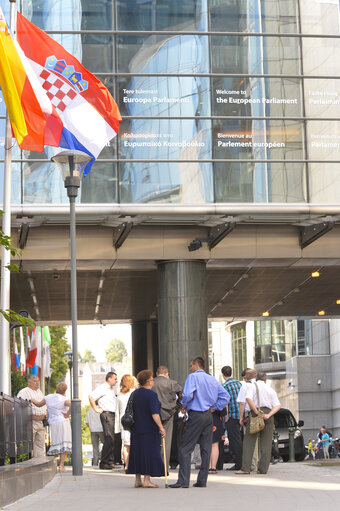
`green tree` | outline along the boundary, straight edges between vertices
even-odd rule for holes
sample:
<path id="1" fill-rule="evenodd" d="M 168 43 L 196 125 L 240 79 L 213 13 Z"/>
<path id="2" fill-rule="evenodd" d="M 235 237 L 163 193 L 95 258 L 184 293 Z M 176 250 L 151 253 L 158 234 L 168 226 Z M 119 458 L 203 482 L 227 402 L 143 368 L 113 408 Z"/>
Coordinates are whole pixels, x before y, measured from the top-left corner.
<path id="1" fill-rule="evenodd" d="M 88 362 L 96 362 L 96 359 L 91 350 L 87 349 L 84 351 L 84 355 L 81 358 L 81 362 L 85 363 Z"/>
<path id="2" fill-rule="evenodd" d="M 91 444 L 91 436 L 90 431 L 85 421 L 87 412 L 91 407 L 91 405 L 87 405 L 83 407 L 82 407 L 81 411 L 82 421 L 82 443 L 85 444 Z"/>
<path id="3" fill-rule="evenodd" d="M 62 326 L 55 326 L 50 328 L 51 343 L 50 347 L 51 357 L 51 369 L 52 373 L 50 379 L 50 391 L 51 393 L 55 391 L 56 384 L 60 381 L 63 381 L 68 370 L 68 365 L 64 355 L 65 352 L 71 350 L 71 347 L 68 342 L 66 338 L 66 327 Z"/>
<path id="4" fill-rule="evenodd" d="M 107 362 L 122 362 L 124 358 L 128 354 L 124 343 L 122 340 L 115 338 L 114 339 L 110 341 L 108 348 L 105 351 L 106 358 Z"/>

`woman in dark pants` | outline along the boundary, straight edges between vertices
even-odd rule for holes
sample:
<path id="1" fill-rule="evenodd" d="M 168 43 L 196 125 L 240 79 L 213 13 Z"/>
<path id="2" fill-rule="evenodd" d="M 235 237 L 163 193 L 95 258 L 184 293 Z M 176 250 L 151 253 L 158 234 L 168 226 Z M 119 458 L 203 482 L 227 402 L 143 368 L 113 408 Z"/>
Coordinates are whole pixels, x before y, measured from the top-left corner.
<path id="1" fill-rule="evenodd" d="M 134 424 L 131 430 L 131 435 L 130 454 L 127 474 L 136 474 L 135 487 L 155 488 L 159 487 L 150 481 L 150 476 L 157 477 L 164 475 L 164 465 L 161 456 L 160 449 L 161 437 L 165 437 L 166 433 L 161 421 L 160 412 L 161 403 L 159 401 L 156 393 L 151 390 L 153 385 L 153 379 L 152 372 L 148 370 L 143 370 L 137 374 L 137 378 L 140 388 L 135 390 L 133 394 L 133 408 Z M 141 477 L 144 474 L 144 481 L 143 483 Z"/>

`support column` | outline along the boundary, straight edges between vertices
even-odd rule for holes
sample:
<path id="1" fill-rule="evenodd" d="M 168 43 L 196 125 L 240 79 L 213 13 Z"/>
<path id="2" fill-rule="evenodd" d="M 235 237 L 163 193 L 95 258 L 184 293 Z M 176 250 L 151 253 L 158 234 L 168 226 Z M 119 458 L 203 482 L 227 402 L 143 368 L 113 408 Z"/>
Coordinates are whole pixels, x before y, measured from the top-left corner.
<path id="1" fill-rule="evenodd" d="M 203 356 L 207 364 L 208 350 L 208 337 L 205 290 L 206 286 L 206 266 L 204 261 L 170 261 L 158 263 L 158 302 L 159 306 L 158 313 L 160 358 L 160 364 L 168 365 L 170 377 L 183 384 L 188 373 L 190 360 L 197 356 Z"/>
<path id="2" fill-rule="evenodd" d="M 146 369 L 152 370 L 154 374 L 159 364 L 158 353 L 158 333 L 157 322 L 153 321 L 137 321 L 132 323 L 132 371 L 134 376 L 140 371 Z"/>

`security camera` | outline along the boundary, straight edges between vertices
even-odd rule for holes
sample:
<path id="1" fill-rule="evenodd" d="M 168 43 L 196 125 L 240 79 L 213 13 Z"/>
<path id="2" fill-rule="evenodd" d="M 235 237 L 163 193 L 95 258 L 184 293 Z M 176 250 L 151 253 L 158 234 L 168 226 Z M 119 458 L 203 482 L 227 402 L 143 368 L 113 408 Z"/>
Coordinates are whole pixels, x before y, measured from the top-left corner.
<path id="1" fill-rule="evenodd" d="M 320 378 L 317 382 L 317 386 L 318 384 L 320 386 L 322 382 Z"/>
<path id="2" fill-rule="evenodd" d="M 60 278 L 60 273 L 56 272 L 54 272 L 53 275 L 53 279 L 55 280 L 59 280 Z"/>

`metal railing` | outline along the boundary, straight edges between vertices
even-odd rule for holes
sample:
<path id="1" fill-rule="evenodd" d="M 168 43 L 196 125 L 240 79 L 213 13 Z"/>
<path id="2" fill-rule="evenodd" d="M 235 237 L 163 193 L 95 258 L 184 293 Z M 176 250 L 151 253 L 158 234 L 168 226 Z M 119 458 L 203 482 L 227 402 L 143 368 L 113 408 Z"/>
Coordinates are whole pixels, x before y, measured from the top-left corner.
<path id="1" fill-rule="evenodd" d="M 31 458 L 33 447 L 32 412 L 30 402 L 16 397 L 12 397 L 0 392 L 0 466 L 7 464 L 12 464 L 26 460 Z"/>

